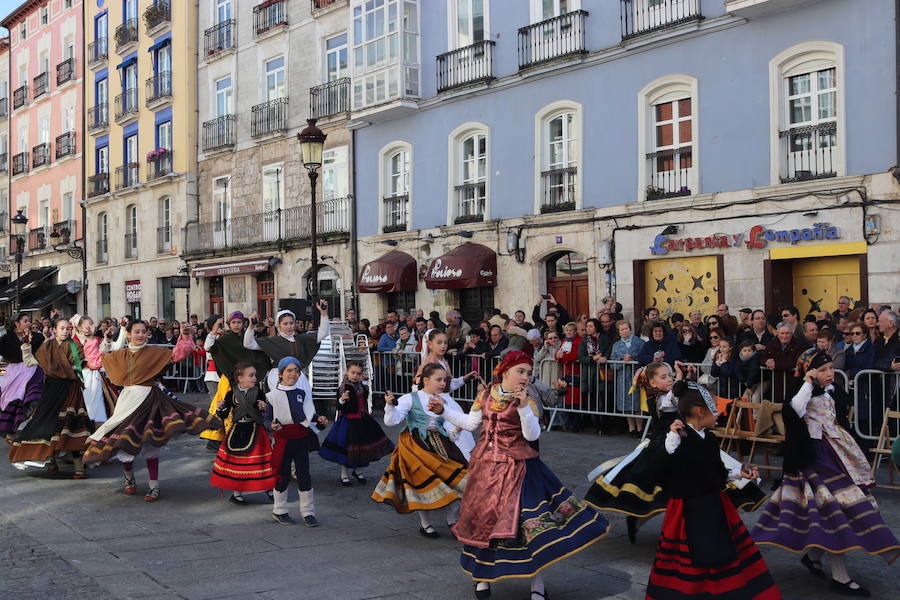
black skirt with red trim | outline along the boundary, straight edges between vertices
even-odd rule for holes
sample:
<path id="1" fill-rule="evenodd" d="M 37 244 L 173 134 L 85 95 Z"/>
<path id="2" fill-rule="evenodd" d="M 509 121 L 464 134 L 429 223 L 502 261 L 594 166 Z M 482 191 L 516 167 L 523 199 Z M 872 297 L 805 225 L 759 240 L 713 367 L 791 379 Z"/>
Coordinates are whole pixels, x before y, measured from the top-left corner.
<path id="1" fill-rule="evenodd" d="M 753 540 L 733 505 L 724 494 L 720 493 L 725 528 L 712 527 L 706 535 L 730 535 L 732 540 L 724 540 L 725 545 L 734 547 L 729 562 L 714 567 L 706 566 L 697 566 L 698 556 L 705 556 L 710 540 L 701 540 L 706 547 L 698 553 L 698 549 L 691 547 L 688 521 L 690 517 L 686 518 L 685 499 L 673 498 L 668 501 L 660 539 L 647 588 L 647 599 L 658 600 L 684 600 L 702 598 L 710 600 L 718 598 L 730 600 L 780 600 L 782 596 Z"/>

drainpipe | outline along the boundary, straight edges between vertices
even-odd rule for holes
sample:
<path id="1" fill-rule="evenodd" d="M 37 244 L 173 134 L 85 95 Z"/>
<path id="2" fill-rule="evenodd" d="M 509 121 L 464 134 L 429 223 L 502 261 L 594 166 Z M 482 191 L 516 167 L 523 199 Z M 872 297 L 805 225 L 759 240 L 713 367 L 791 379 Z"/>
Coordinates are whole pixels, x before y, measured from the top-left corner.
<path id="1" fill-rule="evenodd" d="M 85 140 L 86 126 L 86 108 L 84 104 L 86 97 L 84 88 L 87 84 L 85 77 L 85 71 L 86 53 L 82 52 L 80 63 L 82 92 L 80 99 L 82 103 L 81 110 L 81 137 L 80 141 L 81 149 L 81 185 L 82 199 L 80 203 L 81 212 L 82 244 L 81 260 L 82 266 L 82 294 L 83 314 L 88 316 L 88 284 L 87 261 L 88 242 L 87 195 L 87 168 L 88 162 L 86 154 L 87 145 Z M 84 49 L 85 37 L 88 29 L 82 25 L 82 50 Z M 99 319 L 95 322 L 99 323 Z"/>
<path id="2" fill-rule="evenodd" d="M 355 129 L 351 129 L 350 146 L 351 163 L 350 176 L 351 180 L 350 217 L 351 230 L 350 235 L 351 265 L 351 279 L 350 283 L 352 291 L 352 307 L 356 312 L 359 319 L 359 304 L 358 291 L 356 281 L 358 269 L 358 240 L 357 217 L 357 196 L 355 170 L 356 160 Z"/>
<path id="3" fill-rule="evenodd" d="M 895 0 L 895 110 L 896 150 L 896 161 L 892 173 L 896 181 L 900 183 L 900 0 Z"/>

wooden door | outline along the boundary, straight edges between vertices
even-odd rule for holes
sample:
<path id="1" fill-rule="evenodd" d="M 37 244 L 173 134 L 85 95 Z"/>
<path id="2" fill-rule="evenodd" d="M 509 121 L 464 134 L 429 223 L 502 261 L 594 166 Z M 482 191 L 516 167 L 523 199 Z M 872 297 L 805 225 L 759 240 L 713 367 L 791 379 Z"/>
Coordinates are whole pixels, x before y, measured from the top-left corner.
<path id="1" fill-rule="evenodd" d="M 573 319 L 580 314 L 586 314 L 590 315 L 590 301 L 588 277 L 557 277 L 548 279 L 548 292 L 569 312 Z"/>
<path id="2" fill-rule="evenodd" d="M 837 299 L 844 295 L 850 297 L 852 303 L 860 298 L 861 287 L 859 261 L 857 256 L 834 257 L 793 260 L 793 303 L 799 309 L 801 317 L 809 313 L 835 310 L 837 306 Z"/>

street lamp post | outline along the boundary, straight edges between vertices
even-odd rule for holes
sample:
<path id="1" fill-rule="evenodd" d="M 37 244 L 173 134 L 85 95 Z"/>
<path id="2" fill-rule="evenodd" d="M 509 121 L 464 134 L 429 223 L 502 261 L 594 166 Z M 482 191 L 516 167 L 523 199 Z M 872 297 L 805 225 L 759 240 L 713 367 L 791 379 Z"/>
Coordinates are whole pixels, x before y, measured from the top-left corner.
<path id="1" fill-rule="evenodd" d="M 298 140 L 300 144 L 301 156 L 304 166 L 308 171 L 311 187 L 311 246 L 312 284 L 311 301 L 315 302 L 319 296 L 317 241 L 317 221 L 316 188 L 319 167 L 321 167 L 323 151 L 326 135 L 316 125 L 316 119 L 308 119 L 306 128 L 298 134 Z"/>
<path id="2" fill-rule="evenodd" d="M 21 267 L 23 260 L 24 247 L 25 243 L 24 237 L 26 233 L 28 220 L 20 208 L 15 216 L 11 220 L 12 226 L 16 241 L 16 247 L 15 260 L 17 267 L 16 292 L 16 307 L 18 311 L 21 306 L 21 288 L 20 284 L 21 274 Z"/>

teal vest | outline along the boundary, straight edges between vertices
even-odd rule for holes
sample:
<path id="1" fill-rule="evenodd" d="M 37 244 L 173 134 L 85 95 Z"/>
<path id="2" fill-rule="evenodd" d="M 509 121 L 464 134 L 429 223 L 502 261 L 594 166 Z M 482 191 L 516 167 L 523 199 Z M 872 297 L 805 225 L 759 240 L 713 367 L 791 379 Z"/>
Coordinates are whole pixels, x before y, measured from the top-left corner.
<path id="1" fill-rule="evenodd" d="M 418 391 L 411 394 L 412 398 L 411 407 L 406 417 L 406 429 L 412 434 L 418 433 L 423 442 L 427 437 L 427 433 L 428 417 L 425 412 L 419 399 Z M 444 418 L 440 415 L 437 419 L 437 432 L 448 438 L 448 434 L 444 427 Z"/>

